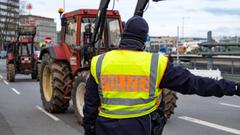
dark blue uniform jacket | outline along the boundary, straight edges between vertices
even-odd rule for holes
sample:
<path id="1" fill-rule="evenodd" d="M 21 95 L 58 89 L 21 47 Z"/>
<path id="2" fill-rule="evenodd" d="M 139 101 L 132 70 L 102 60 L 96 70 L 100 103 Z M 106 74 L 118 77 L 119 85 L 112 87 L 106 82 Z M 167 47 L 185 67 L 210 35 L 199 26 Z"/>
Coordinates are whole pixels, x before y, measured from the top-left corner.
<path id="1" fill-rule="evenodd" d="M 85 97 L 84 99 L 85 103 L 83 111 L 84 113 L 83 125 L 85 130 L 85 135 L 91 135 L 95 124 L 96 124 L 95 129 L 97 135 L 150 135 L 151 129 L 150 120 L 149 115 L 137 118 L 131 119 L 124 119 L 120 120 L 103 118 L 98 116 L 98 108 L 100 105 L 100 101 L 98 93 L 98 86 L 93 77 L 94 76 L 90 76 L 87 82 L 86 89 Z M 231 96 L 236 93 L 236 83 L 229 81 L 223 79 L 219 81 L 204 77 L 195 76 L 188 71 L 189 70 L 184 69 L 179 66 L 175 68 L 172 63 L 169 62 L 161 82 L 159 88 L 167 88 L 180 93 L 185 94 L 196 94 L 200 96 L 205 96 L 203 97 L 212 96 L 221 97 L 225 95 Z M 131 44 L 131 40 L 126 43 Z M 133 40 L 132 44 L 135 42 Z M 130 48 L 133 49 L 135 48 Z"/>

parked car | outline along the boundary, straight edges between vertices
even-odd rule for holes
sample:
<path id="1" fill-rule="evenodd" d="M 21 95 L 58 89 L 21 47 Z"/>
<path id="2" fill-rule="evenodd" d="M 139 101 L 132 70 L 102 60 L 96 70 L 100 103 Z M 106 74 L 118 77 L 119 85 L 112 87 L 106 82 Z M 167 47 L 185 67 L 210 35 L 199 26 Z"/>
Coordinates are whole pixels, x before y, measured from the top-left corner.
<path id="1" fill-rule="evenodd" d="M 1 59 L 5 59 L 7 55 L 7 51 L 3 50 L 0 52 L 0 57 Z"/>

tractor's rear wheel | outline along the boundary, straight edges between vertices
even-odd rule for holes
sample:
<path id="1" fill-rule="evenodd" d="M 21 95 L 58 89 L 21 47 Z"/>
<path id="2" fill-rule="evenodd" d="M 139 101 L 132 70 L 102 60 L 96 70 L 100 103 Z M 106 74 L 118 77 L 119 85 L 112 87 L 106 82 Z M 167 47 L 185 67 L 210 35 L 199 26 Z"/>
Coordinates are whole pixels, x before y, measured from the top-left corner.
<path id="1" fill-rule="evenodd" d="M 15 81 L 15 68 L 14 64 L 7 64 L 7 77 L 8 81 L 13 82 Z"/>
<path id="2" fill-rule="evenodd" d="M 48 112 L 57 113 L 64 112 L 68 109 L 70 97 L 71 95 L 72 81 L 72 77 L 68 64 L 61 62 L 54 62 L 50 65 L 48 61 L 43 61 L 42 64 L 41 70 L 40 89 L 41 97 L 43 104 L 44 109 L 48 111 Z"/>
<path id="3" fill-rule="evenodd" d="M 83 117 L 84 117 L 83 113 L 84 97 L 86 90 L 86 88 L 85 88 L 87 80 L 89 76 L 89 71 L 84 71 L 80 73 L 79 74 L 76 78 L 73 84 L 73 90 L 72 95 L 73 105 L 75 113 L 75 115 L 77 119 L 77 121 L 81 124 L 83 124 Z"/>
<path id="4" fill-rule="evenodd" d="M 48 53 L 44 53 L 46 54 L 43 54 L 42 58 L 42 62 L 45 61 L 50 62 L 51 58 L 50 60 L 50 55 Z"/>
<path id="5" fill-rule="evenodd" d="M 172 91 L 168 89 L 164 89 L 163 91 L 164 97 L 164 99 L 163 99 L 165 103 L 165 107 L 164 112 L 165 116 L 169 119 L 170 118 L 173 113 L 174 115 L 174 109 L 177 107 L 176 102 L 178 98 L 177 97 L 176 92 Z"/>

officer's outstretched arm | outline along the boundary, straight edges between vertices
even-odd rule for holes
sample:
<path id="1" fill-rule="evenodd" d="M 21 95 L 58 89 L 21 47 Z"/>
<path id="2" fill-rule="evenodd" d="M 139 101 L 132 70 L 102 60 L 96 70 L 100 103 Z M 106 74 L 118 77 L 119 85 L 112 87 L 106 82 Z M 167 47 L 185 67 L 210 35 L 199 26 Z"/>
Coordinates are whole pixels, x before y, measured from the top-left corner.
<path id="1" fill-rule="evenodd" d="M 235 95 L 233 94 L 240 95 L 240 85 L 234 82 L 222 79 L 220 80 L 215 80 L 210 78 L 204 77 L 196 76 L 192 74 L 187 70 L 179 66 L 174 68 L 173 64 L 169 63 L 166 70 L 162 80 L 160 84 L 160 88 L 168 88 L 177 92 L 184 94 L 196 94 L 202 96 L 212 96 L 221 97 L 225 95 L 230 96 Z"/>

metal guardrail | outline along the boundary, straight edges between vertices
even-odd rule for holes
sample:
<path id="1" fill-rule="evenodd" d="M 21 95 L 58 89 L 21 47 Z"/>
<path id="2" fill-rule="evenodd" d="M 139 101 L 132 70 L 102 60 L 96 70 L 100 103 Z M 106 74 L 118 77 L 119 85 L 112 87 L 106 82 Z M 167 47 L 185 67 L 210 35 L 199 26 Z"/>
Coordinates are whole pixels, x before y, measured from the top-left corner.
<path id="1" fill-rule="evenodd" d="M 204 56 L 205 55 L 206 56 L 210 56 L 223 55 L 240 55 L 240 52 L 211 52 L 213 53 L 207 52 L 201 52 L 200 54 Z"/>
<path id="2" fill-rule="evenodd" d="M 213 62 L 213 68 L 211 69 L 219 69 L 224 79 L 231 80 L 236 82 L 240 82 L 240 56 L 213 56 L 212 60 Z M 199 55 L 189 55 L 187 56 L 180 56 L 180 65 L 186 68 L 191 69 L 195 69 L 193 68 L 200 69 L 208 69 L 208 59 Z M 173 57 L 176 62 L 176 57 L 173 56 Z"/>
<path id="3" fill-rule="evenodd" d="M 240 82 L 240 75 L 226 74 L 222 74 L 223 78 L 229 80 L 237 82 Z"/>
<path id="4" fill-rule="evenodd" d="M 233 74 L 239 74 L 240 76 L 240 56 L 214 56 L 211 58 L 212 64 L 211 68 L 213 69 L 217 69 L 221 70 L 222 73 Z M 196 68 L 199 69 L 209 69 L 209 59 L 205 57 L 203 57 L 199 55 L 181 55 L 179 56 L 180 62 L 184 67 L 192 69 Z M 173 58 L 175 62 L 176 60 L 176 56 L 172 55 L 172 59 Z"/>

